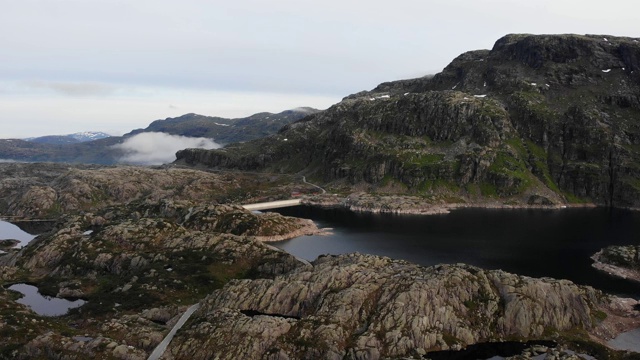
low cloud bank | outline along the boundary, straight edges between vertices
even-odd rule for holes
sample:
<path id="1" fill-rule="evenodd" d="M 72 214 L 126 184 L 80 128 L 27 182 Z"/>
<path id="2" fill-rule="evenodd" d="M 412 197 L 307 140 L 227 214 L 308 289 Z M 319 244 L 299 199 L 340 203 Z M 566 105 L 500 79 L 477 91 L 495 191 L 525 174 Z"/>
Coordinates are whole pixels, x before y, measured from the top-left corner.
<path id="1" fill-rule="evenodd" d="M 119 162 L 140 165 L 159 165 L 169 163 L 176 160 L 175 153 L 180 150 L 188 148 L 192 148 L 215 149 L 222 146 L 207 138 L 199 138 L 180 136 L 157 132 L 146 132 L 138 134 L 127 139 L 122 144 L 114 145 L 113 147 L 122 151 L 125 154 L 119 160 Z"/>

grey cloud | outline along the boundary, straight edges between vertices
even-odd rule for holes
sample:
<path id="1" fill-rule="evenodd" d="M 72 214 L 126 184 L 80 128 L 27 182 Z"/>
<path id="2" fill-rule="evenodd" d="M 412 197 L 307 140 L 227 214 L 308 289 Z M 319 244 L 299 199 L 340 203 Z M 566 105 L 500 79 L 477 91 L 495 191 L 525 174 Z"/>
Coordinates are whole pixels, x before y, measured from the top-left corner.
<path id="1" fill-rule="evenodd" d="M 172 135 L 164 133 L 150 132 L 146 132 L 131 137 L 125 140 L 122 144 L 112 146 L 124 152 L 124 156 L 120 160 L 120 162 L 131 164 L 144 165 L 159 165 L 169 163 L 176 160 L 175 153 L 179 150 L 187 148 L 195 148 L 214 149 L 222 146 L 207 138 L 196 138 Z"/>
<path id="2" fill-rule="evenodd" d="M 31 88 L 52 90 L 57 93 L 70 96 L 105 96 L 114 93 L 117 88 L 114 86 L 102 83 L 90 82 L 60 82 L 38 81 L 26 82 L 26 85 Z"/>

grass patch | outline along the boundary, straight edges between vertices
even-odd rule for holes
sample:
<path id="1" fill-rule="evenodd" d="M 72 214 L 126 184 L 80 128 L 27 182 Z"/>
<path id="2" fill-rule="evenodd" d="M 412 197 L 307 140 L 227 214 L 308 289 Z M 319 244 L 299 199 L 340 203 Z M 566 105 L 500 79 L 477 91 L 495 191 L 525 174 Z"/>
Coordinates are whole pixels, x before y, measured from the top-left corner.
<path id="1" fill-rule="evenodd" d="M 498 195 L 498 191 L 496 186 L 490 183 L 484 182 L 482 182 L 478 185 L 480 192 L 481 195 L 487 197 L 495 197 Z"/>

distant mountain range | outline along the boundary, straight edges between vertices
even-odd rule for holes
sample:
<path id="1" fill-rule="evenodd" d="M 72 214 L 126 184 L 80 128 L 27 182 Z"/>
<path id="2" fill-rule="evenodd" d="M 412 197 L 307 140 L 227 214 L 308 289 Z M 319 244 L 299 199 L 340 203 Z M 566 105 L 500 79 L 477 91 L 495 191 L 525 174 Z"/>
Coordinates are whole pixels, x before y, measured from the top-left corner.
<path id="1" fill-rule="evenodd" d="M 191 113 L 174 118 L 153 121 L 147 128 L 135 130 L 124 136 L 129 136 L 144 132 L 160 132 L 175 135 L 211 138 L 220 144 L 225 144 L 248 141 L 274 134 L 284 126 L 308 115 L 318 113 L 317 109 L 306 107 L 301 107 L 276 114 L 265 112 L 258 113 L 245 118 L 230 119 L 218 117 L 205 116 Z"/>
<path id="2" fill-rule="evenodd" d="M 102 132 L 85 131 L 72 134 L 62 135 L 50 135 L 38 137 L 26 138 L 22 140 L 38 143 L 45 144 L 72 144 L 82 142 L 92 141 L 101 139 L 113 136 L 106 133 Z"/>
<path id="3" fill-rule="evenodd" d="M 0 139 L 0 160 L 7 160 L 33 162 L 37 161 L 52 162 L 111 164 L 117 163 L 124 154 L 123 150 L 112 147 L 138 134 L 149 132 L 158 132 L 189 137 L 199 137 L 210 138 L 219 144 L 224 144 L 249 141 L 276 133 L 279 129 L 286 125 L 318 112 L 315 108 L 302 107 L 275 114 L 266 112 L 255 114 L 248 117 L 232 119 L 206 116 L 191 113 L 179 117 L 153 121 L 147 128 L 134 130 L 123 136 L 113 136 L 100 132 L 83 132 L 66 135 L 54 135 L 23 139 Z"/>

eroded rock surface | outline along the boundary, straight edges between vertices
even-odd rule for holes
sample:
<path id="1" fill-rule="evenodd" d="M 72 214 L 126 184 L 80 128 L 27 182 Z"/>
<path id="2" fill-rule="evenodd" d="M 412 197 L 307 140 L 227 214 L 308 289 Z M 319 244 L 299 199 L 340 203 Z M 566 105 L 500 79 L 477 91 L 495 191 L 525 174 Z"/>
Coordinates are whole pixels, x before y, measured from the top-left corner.
<path id="1" fill-rule="evenodd" d="M 67 165 L 47 163 L 35 164 L 0 163 L 0 215 L 23 218 L 56 218 L 62 215 L 81 212 L 94 212 L 106 206 L 122 205 L 138 201 L 157 202 L 164 199 L 170 199 L 174 201 L 188 201 L 201 205 L 227 203 L 242 203 L 266 201 L 290 197 L 291 192 L 315 191 L 313 187 L 302 183 L 301 179 L 289 176 L 263 175 L 246 175 L 234 173 L 214 173 L 198 170 L 173 167 L 156 167 Z"/>
<path id="2" fill-rule="evenodd" d="M 445 265 L 426 268 L 405 262 L 374 256 L 353 254 L 349 255 L 321 257 L 313 263 L 313 268 L 304 267 L 273 279 L 235 280 L 206 298 L 199 310 L 172 343 L 170 351 L 175 358 L 205 359 L 218 357 L 222 359 L 245 358 L 291 359 L 295 358 L 356 359 L 396 358 L 411 356 L 430 350 L 448 349 L 491 340 L 539 338 L 570 330 L 593 331 L 599 324 L 598 313 L 609 306 L 610 299 L 594 288 L 578 286 L 566 280 L 535 279 L 499 271 L 489 271 L 465 265 Z"/>

